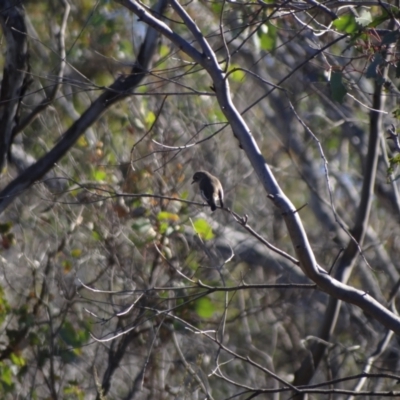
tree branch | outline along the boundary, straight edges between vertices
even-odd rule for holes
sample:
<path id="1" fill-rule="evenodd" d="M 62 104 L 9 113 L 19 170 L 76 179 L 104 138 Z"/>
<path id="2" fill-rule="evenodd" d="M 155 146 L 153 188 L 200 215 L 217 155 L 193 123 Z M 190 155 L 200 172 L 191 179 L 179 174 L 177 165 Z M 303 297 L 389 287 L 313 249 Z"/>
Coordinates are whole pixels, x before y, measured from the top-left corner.
<path id="1" fill-rule="evenodd" d="M 130 75 L 120 77 L 109 87 L 99 97 L 82 115 L 64 134 L 60 141 L 44 156 L 31 166 L 8 185 L 0 192 L 0 213 L 2 213 L 15 197 L 28 188 L 50 170 L 56 162 L 60 160 L 75 143 L 80 136 L 108 109 L 118 101 L 130 95 L 135 87 L 140 83 L 145 76 L 157 43 L 157 32 L 151 29 L 148 29 L 144 43 L 142 45 L 136 62 L 132 68 Z M 166 6 L 168 0 L 160 0 L 155 9 L 156 14 L 161 14 Z"/>
<path id="2" fill-rule="evenodd" d="M 24 9 L 21 4 L 8 0 L 1 3 L 0 22 L 7 44 L 6 62 L 4 66 L 0 97 L 0 173 L 5 165 L 12 141 L 12 136 L 13 130 L 17 123 L 18 110 L 25 90 L 27 86 L 28 56 L 28 45 L 27 40 Z"/>
<path id="3" fill-rule="evenodd" d="M 231 125 L 233 132 L 247 156 L 270 199 L 279 210 L 284 219 L 301 268 L 307 277 L 314 281 L 322 290 L 336 298 L 357 305 L 385 326 L 400 335 L 400 318 L 382 305 L 366 293 L 344 284 L 329 276 L 326 271 L 318 265 L 301 221 L 299 214 L 296 209 L 280 188 L 269 166 L 266 162 L 246 123 L 232 102 L 228 80 L 219 65 L 215 56 L 209 53 L 210 46 L 204 43 L 205 38 L 199 38 L 199 29 L 194 27 L 194 22 L 176 1 L 172 0 L 173 7 L 178 12 L 186 26 L 192 31 L 205 52 L 204 56 L 200 57 L 198 51 L 178 35 L 173 33 L 171 29 L 148 13 L 145 9 L 133 0 L 115 0 L 139 16 L 145 22 L 165 36 L 189 56 L 196 55 L 193 59 L 206 69 L 212 79 L 218 102 L 221 109 Z"/>

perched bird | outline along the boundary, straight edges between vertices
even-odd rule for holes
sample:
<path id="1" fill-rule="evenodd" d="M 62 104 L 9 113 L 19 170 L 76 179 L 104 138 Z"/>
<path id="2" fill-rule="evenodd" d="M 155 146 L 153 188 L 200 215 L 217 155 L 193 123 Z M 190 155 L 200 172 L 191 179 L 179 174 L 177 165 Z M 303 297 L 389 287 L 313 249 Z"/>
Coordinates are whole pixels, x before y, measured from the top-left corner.
<path id="1" fill-rule="evenodd" d="M 216 204 L 216 200 L 219 199 L 220 205 L 222 209 L 224 207 L 223 202 L 223 190 L 222 186 L 220 182 L 216 177 L 205 171 L 198 171 L 193 175 L 193 179 L 192 184 L 196 182 L 198 183 L 202 198 L 206 201 L 211 208 L 212 211 L 215 211 L 217 207 Z"/>

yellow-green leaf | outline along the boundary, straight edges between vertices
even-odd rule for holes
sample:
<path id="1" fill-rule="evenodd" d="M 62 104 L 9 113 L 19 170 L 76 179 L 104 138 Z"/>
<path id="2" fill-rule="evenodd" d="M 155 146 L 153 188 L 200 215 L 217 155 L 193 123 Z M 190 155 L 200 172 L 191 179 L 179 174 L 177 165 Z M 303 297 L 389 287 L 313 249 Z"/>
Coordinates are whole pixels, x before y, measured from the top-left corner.
<path id="1" fill-rule="evenodd" d="M 204 240 L 210 240 L 215 237 L 212 231 L 212 228 L 205 219 L 200 219 L 195 220 L 194 222 L 194 226 L 196 233 L 200 235 Z"/>
<path id="2" fill-rule="evenodd" d="M 145 117 L 145 122 L 148 129 L 151 128 L 151 127 L 156 119 L 156 118 L 155 114 L 151 111 L 148 111 Z"/>
<path id="3" fill-rule="evenodd" d="M 164 220 L 177 221 L 179 220 L 179 216 L 177 214 L 164 211 L 162 211 L 158 213 L 157 218 L 160 221 Z"/>
<path id="4" fill-rule="evenodd" d="M 238 70 L 239 66 L 238 65 L 232 64 L 230 68 L 229 69 L 229 78 L 236 82 L 244 82 L 245 78 L 245 74 L 243 70 L 239 69 Z"/>
<path id="5" fill-rule="evenodd" d="M 79 258 L 81 255 L 82 254 L 82 250 L 80 249 L 74 249 L 72 250 L 71 251 L 71 256 L 75 258 Z"/>
<path id="6" fill-rule="evenodd" d="M 334 21 L 333 20 L 333 24 L 339 31 L 351 34 L 355 32 L 359 29 L 359 25 L 357 24 L 355 16 L 352 14 L 345 14 L 339 18 Z"/>
<path id="7" fill-rule="evenodd" d="M 101 240 L 101 235 L 96 231 L 92 231 L 92 235 L 93 239 L 98 241 Z"/>
<path id="8" fill-rule="evenodd" d="M 212 317 L 215 311 L 215 308 L 212 302 L 206 297 L 202 297 L 196 301 L 196 306 L 195 306 L 197 314 L 201 317 L 204 318 L 208 318 Z"/>
<path id="9" fill-rule="evenodd" d="M 267 23 L 263 24 L 257 32 L 258 36 L 260 39 L 260 44 L 262 49 L 266 51 L 270 51 L 274 50 L 276 46 L 277 32 L 277 28 L 273 25 L 271 23 L 267 22 Z"/>
<path id="10" fill-rule="evenodd" d="M 11 353 L 10 358 L 13 364 L 19 366 L 19 367 L 23 367 L 26 363 L 26 361 L 23 357 L 19 356 L 14 353 Z"/>
<path id="11" fill-rule="evenodd" d="M 107 175 L 105 171 L 103 170 L 95 170 L 93 174 L 96 181 L 103 181 L 105 180 Z"/>

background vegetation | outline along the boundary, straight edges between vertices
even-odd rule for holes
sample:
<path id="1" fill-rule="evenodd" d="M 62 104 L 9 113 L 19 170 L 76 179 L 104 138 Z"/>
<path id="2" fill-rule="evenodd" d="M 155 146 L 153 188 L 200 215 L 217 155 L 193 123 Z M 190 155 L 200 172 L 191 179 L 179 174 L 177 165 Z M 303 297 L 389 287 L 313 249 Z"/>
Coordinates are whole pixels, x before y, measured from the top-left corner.
<path id="1" fill-rule="evenodd" d="M 7 399 L 199 399 L 302 398 L 325 399 L 398 397 L 400 320 L 396 310 L 400 273 L 400 200 L 398 184 L 399 151 L 398 128 L 400 11 L 398 1 L 218 1 L 139 3 L 132 1 L 83 0 L 5 1 L 0 5 L 2 82 L 0 96 L 0 397 Z M 210 213 L 191 181 L 192 173 L 201 168 L 219 176 L 225 191 L 225 209 Z"/>

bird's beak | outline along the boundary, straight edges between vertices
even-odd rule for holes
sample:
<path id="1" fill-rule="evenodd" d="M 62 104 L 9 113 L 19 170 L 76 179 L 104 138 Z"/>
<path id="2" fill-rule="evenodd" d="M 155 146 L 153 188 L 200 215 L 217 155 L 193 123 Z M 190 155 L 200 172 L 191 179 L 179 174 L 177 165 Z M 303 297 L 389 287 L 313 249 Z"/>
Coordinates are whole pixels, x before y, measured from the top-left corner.
<path id="1" fill-rule="evenodd" d="M 191 184 L 195 183 L 195 181 L 194 179 L 191 183 Z"/>

